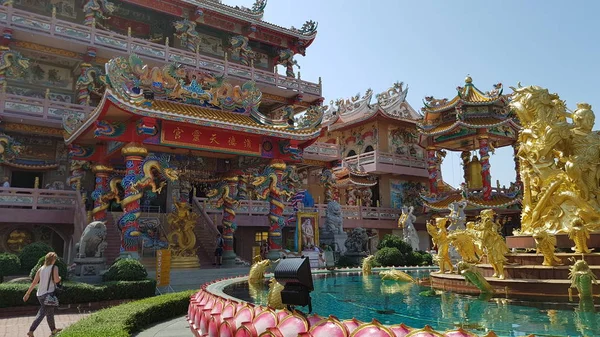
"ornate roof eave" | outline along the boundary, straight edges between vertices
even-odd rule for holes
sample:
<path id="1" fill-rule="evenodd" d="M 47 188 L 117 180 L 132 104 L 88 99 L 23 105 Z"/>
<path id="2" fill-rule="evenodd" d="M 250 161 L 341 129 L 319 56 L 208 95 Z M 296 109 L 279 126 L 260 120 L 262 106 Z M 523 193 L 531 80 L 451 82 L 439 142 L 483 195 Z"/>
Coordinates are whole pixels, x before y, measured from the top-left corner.
<path id="1" fill-rule="evenodd" d="M 282 27 L 277 25 L 262 21 L 263 13 L 255 13 L 220 3 L 216 1 L 198 0 L 180 0 L 183 2 L 191 4 L 196 6 L 200 9 L 204 9 L 245 21 L 251 24 L 254 24 L 276 32 L 297 38 L 304 41 L 312 40 L 316 37 L 317 33 L 316 27 L 305 34 L 299 30 Z"/>
<path id="2" fill-rule="evenodd" d="M 142 104 L 137 105 L 127 102 L 117 95 L 111 89 L 107 89 L 99 105 L 90 115 L 89 118 L 85 121 L 75 130 L 71 134 L 64 142 L 68 145 L 71 143 L 92 126 L 101 114 L 104 109 L 106 104 L 114 104 L 122 110 L 135 115 L 179 122 L 183 122 L 197 125 L 222 128 L 224 129 L 275 137 L 298 140 L 310 140 L 318 138 L 321 132 L 321 128 L 317 127 L 313 129 L 306 130 L 292 130 L 259 124 L 255 122 L 250 125 L 241 125 L 232 121 L 220 120 L 217 118 L 210 118 L 201 114 L 202 111 L 212 111 L 224 113 L 234 119 L 241 116 L 251 118 L 248 116 L 236 113 L 197 107 L 199 114 L 195 116 L 186 116 L 175 112 L 167 111 L 145 106 Z M 180 106 L 189 110 L 192 106 L 184 104 L 168 102 L 175 107 Z"/>
<path id="3" fill-rule="evenodd" d="M 520 198 L 510 199 L 508 202 L 498 203 L 489 202 L 486 204 L 479 203 L 477 199 L 472 198 L 454 197 L 451 195 L 446 198 L 433 202 L 423 201 L 424 206 L 432 210 L 439 211 L 448 211 L 448 205 L 453 202 L 467 201 L 467 210 L 481 209 L 492 208 L 505 208 L 522 203 Z"/>
<path id="4" fill-rule="evenodd" d="M 49 170 L 58 168 L 59 164 L 58 163 L 44 164 L 28 164 L 11 161 L 7 162 L 3 162 L 2 165 L 3 165 L 15 168 L 27 170 Z"/>
<path id="5" fill-rule="evenodd" d="M 503 87 L 501 83 L 495 84 L 493 90 L 485 93 L 480 90 L 473 84 L 470 75 L 465 80 L 465 87 L 457 87 L 457 94 L 452 100 L 442 99 L 436 99 L 430 96 L 423 101 L 424 106 L 421 110 L 426 114 L 438 114 L 450 109 L 454 108 L 458 105 L 476 106 L 489 105 L 506 102 L 506 101 L 510 95 L 503 95 Z"/>
<path id="6" fill-rule="evenodd" d="M 508 124 L 512 125 L 516 130 L 520 130 L 521 126 L 515 122 L 512 118 L 506 118 L 498 121 L 497 123 L 485 124 L 478 125 L 470 124 L 466 121 L 458 120 L 451 124 L 438 130 L 439 125 L 437 125 L 427 129 L 422 124 L 416 123 L 419 129 L 421 134 L 427 136 L 434 136 L 443 134 L 451 131 L 458 127 L 463 126 L 476 129 L 479 128 L 489 128 L 496 127 L 501 125 Z"/>
<path id="7" fill-rule="evenodd" d="M 331 117 L 325 121 L 329 131 L 334 131 L 350 127 L 359 123 L 364 123 L 371 119 L 379 116 L 397 121 L 401 121 L 414 124 L 417 123 L 417 118 L 423 117 L 418 113 L 406 102 L 406 98 L 408 91 L 408 86 L 403 90 L 403 82 L 397 82 L 391 88 L 386 91 L 376 95 L 377 102 L 373 104 L 370 103 L 373 94 L 371 89 L 368 89 L 366 93 L 361 99 L 359 94 L 349 99 L 337 101 L 338 109 L 333 107 L 333 100 L 330 104 L 330 108 L 326 111 L 325 115 Z M 405 110 L 401 111 L 404 103 Z"/>

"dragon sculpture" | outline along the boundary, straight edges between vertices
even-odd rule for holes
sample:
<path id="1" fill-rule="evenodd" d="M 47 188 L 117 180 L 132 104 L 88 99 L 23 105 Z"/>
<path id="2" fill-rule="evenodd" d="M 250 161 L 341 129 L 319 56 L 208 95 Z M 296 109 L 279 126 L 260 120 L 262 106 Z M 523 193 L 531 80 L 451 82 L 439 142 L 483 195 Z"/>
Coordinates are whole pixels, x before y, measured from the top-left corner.
<path id="1" fill-rule="evenodd" d="M 324 202 L 326 204 L 330 203 L 329 202 L 334 200 L 334 191 L 335 177 L 331 169 L 324 168 L 321 173 L 320 182 L 323 186 L 325 191 L 325 195 Z"/>
<path id="2" fill-rule="evenodd" d="M 167 236 L 170 248 L 174 256 L 187 257 L 192 257 L 196 256 L 196 237 L 194 231 L 197 221 L 198 215 L 191 211 L 191 207 L 187 202 L 174 200 L 175 210 L 167 216 L 167 221 L 169 224 L 170 232 Z"/>
<path id="3" fill-rule="evenodd" d="M 99 68 L 91 66 L 82 66 L 80 75 L 76 82 L 77 96 L 78 104 L 83 105 L 87 105 L 89 100 L 90 94 L 92 92 L 98 92 L 105 85 L 101 80 L 102 72 Z"/>
<path id="4" fill-rule="evenodd" d="M 297 62 L 294 58 L 294 52 L 290 49 L 280 49 L 278 56 L 274 59 L 275 64 L 284 66 L 286 69 L 286 76 L 292 78 L 296 78 L 293 67 L 296 66 L 300 69 L 300 67 Z"/>
<path id="5" fill-rule="evenodd" d="M 150 188 L 153 193 L 160 193 L 166 184 L 164 180 L 157 186 L 154 179 L 158 178 L 155 172 L 170 181 L 174 181 L 178 179 L 178 172 L 166 165 L 157 158 L 153 156 L 148 156 L 141 164 L 142 173 L 138 175 L 130 175 L 126 174 L 121 183 L 125 191 L 125 196 L 121 201 L 121 205 L 124 211 L 124 213 L 118 221 L 117 226 L 122 232 L 122 249 L 129 250 L 137 246 L 138 237 L 140 236 L 139 227 L 137 220 L 140 216 L 141 212 L 139 201 L 143 196 L 143 192 L 146 188 Z"/>
<path id="6" fill-rule="evenodd" d="M 249 39 L 246 37 L 241 35 L 231 36 L 229 41 L 231 46 L 231 51 L 233 55 L 239 55 L 239 60 L 242 65 L 246 66 L 250 66 L 250 60 L 253 60 L 255 58 L 255 54 L 249 45 Z"/>
<path id="7" fill-rule="evenodd" d="M 248 175 L 244 174 L 240 174 L 238 177 L 237 194 L 237 200 L 247 200 L 248 198 L 248 191 L 247 187 L 248 183 Z"/>
<path id="8" fill-rule="evenodd" d="M 318 27 L 318 23 L 312 20 L 307 20 L 301 27 L 300 29 L 294 28 L 296 27 L 291 27 L 291 29 L 300 33 L 304 35 L 311 35 L 315 33 L 316 33 Z"/>
<path id="9" fill-rule="evenodd" d="M 105 16 L 112 14 L 116 10 L 116 6 L 111 2 L 107 0 L 86 0 L 86 1 L 83 7 L 83 11 L 85 14 L 85 19 L 84 24 L 87 26 L 91 26 L 94 24 L 104 29 L 109 30 L 101 24 L 101 21 L 110 19 L 110 17 Z"/>
<path id="10" fill-rule="evenodd" d="M 536 243 L 536 254 L 543 254 L 544 258 L 542 265 L 547 266 L 553 266 L 562 265 L 561 259 L 556 256 L 555 252 L 557 240 L 555 236 L 547 232 L 542 230 L 534 231 L 533 237 Z"/>
<path id="11" fill-rule="evenodd" d="M 416 283 L 415 279 L 406 273 L 399 270 L 394 269 L 390 269 L 388 270 L 380 271 L 379 274 L 382 280 L 391 280 L 399 282 L 407 282 Z"/>
<path id="12" fill-rule="evenodd" d="M 495 293 L 493 288 L 476 267 L 464 261 L 459 261 L 456 267 L 460 275 L 462 275 L 467 283 L 470 283 L 477 287 L 482 293 Z"/>
<path id="13" fill-rule="evenodd" d="M 133 102 L 138 103 L 153 104 L 145 101 L 143 91 L 149 91 L 155 94 L 155 99 L 167 100 L 174 100 L 189 104 L 219 108 L 241 112 L 250 112 L 257 113 L 263 94 L 253 81 L 246 82 L 240 86 L 235 86 L 225 81 L 223 76 L 215 76 L 209 73 L 185 68 L 179 64 L 173 63 L 166 64 L 161 68 L 147 66 L 136 54 L 131 54 L 128 58 L 118 57 L 110 60 L 106 65 L 107 73 L 105 80 L 113 90 L 117 91 L 123 97 Z"/>
<path id="14" fill-rule="evenodd" d="M 265 260 L 258 261 L 254 263 L 253 264 L 249 272 L 248 283 L 251 284 L 258 284 L 263 282 L 264 280 L 264 275 L 267 270 L 271 265 L 271 261 L 269 259 L 265 259 Z"/>
<path id="15" fill-rule="evenodd" d="M 175 29 L 175 35 L 182 40 L 181 41 L 186 47 L 190 51 L 197 52 L 201 43 L 201 39 L 196 29 L 196 22 L 185 19 L 178 21 L 174 21 L 173 25 Z"/>
<path id="16" fill-rule="evenodd" d="M 13 77 L 18 77 L 22 76 L 29 67 L 29 60 L 23 57 L 19 52 L 12 50 L 7 49 L 7 47 L 0 47 L 0 89 L 7 85 L 6 76 Z"/>
<path id="17" fill-rule="evenodd" d="M 281 292 L 284 288 L 283 284 L 278 283 L 274 277 L 272 277 L 269 282 L 268 300 L 267 301 L 268 307 L 272 308 L 277 310 L 285 308 L 281 296 Z"/>
<path id="18" fill-rule="evenodd" d="M 363 259 L 362 266 L 362 275 L 371 275 L 372 273 L 372 268 L 375 256 L 374 255 L 370 255 Z"/>
<path id="19" fill-rule="evenodd" d="M 479 220 L 475 227 L 480 233 L 481 247 L 484 247 L 484 251 L 487 256 L 489 262 L 492 266 L 494 270 L 493 276 L 501 279 L 505 279 L 504 270 L 504 266 L 507 260 L 506 255 L 509 251 L 508 246 L 498 231 L 499 225 L 494 221 L 495 213 L 492 209 L 487 209 L 480 212 Z"/>
<path id="20" fill-rule="evenodd" d="M 571 280 L 571 285 L 569 290 L 572 288 L 576 288 L 578 292 L 580 300 L 589 299 L 593 298 L 593 284 L 597 282 L 597 278 L 594 273 L 590 268 L 588 264 L 583 260 L 577 260 L 574 264 L 570 269 L 569 279 Z"/>
<path id="21" fill-rule="evenodd" d="M 20 154 L 23 148 L 14 138 L 3 133 L 0 133 L 0 163 L 12 161 L 15 158 Z"/>
<path id="22" fill-rule="evenodd" d="M 81 181 L 85 173 L 85 171 L 90 169 L 90 165 L 89 162 L 77 160 L 71 160 L 70 166 L 70 170 L 71 174 L 67 179 L 66 183 L 69 185 L 72 190 L 78 190 L 81 185 Z"/>
<path id="23" fill-rule="evenodd" d="M 237 227 L 235 220 L 236 215 L 235 210 L 240 202 L 235 199 L 235 188 L 238 182 L 238 176 L 229 176 L 231 177 L 226 177 L 207 193 L 207 197 L 216 204 L 216 208 L 223 210 L 222 222 L 223 228 L 224 251 L 233 251 L 233 237 Z"/>
<path id="24" fill-rule="evenodd" d="M 269 218 L 270 225 L 269 232 L 269 246 L 272 250 L 280 250 L 282 247 L 282 229 L 285 224 L 283 213 L 285 206 L 282 199 L 290 197 L 292 194 L 283 187 L 283 175 L 286 169 L 285 162 L 278 160 L 273 160 L 264 170 L 262 174 L 256 177 L 252 183 L 259 199 L 268 200 L 270 205 Z"/>
<path id="25" fill-rule="evenodd" d="M 536 86 L 523 87 L 519 86 L 514 91 L 510 106 L 519 118 L 522 126 L 518 138 L 519 147 L 517 154 L 523 185 L 523 195 L 521 219 L 521 234 L 532 235 L 538 228 L 552 234 L 570 233 L 572 225 L 586 227 L 575 230 L 573 234 L 584 234 L 600 228 L 600 214 L 598 202 L 600 195 L 599 183 L 600 175 L 600 136 L 592 130 L 596 118 L 589 104 L 579 103 L 576 110 L 569 114 L 564 102 L 557 94 L 552 94 L 546 89 Z M 585 236 L 575 235 L 576 240 L 584 240 Z M 572 118 L 572 124 L 567 121 L 568 117 Z M 582 223 L 572 220 L 581 218 Z"/>
<path id="26" fill-rule="evenodd" d="M 115 200 L 116 204 L 120 204 L 121 200 L 120 192 L 118 187 L 121 183 L 122 179 L 119 177 L 113 177 L 109 179 L 108 186 L 108 191 L 105 190 L 105 186 L 99 186 L 93 191 L 91 196 L 94 201 L 98 201 L 98 205 L 92 209 L 92 216 L 95 220 L 97 215 L 102 213 L 106 211 L 110 206 L 111 201 Z"/>

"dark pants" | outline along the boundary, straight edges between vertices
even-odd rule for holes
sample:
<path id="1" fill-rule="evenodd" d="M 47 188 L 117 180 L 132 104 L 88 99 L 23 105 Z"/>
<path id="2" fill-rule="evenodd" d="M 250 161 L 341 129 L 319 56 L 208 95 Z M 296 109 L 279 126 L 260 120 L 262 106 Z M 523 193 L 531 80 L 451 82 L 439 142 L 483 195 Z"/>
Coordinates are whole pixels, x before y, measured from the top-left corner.
<path id="1" fill-rule="evenodd" d="M 56 329 L 54 317 L 55 306 L 48 306 L 44 305 L 44 301 L 46 297 L 51 294 L 49 293 L 38 297 L 38 301 L 40 302 L 41 306 L 33 322 L 30 327 L 29 331 L 35 331 L 45 316 L 47 318 L 47 322 L 51 331 L 53 331 Z"/>

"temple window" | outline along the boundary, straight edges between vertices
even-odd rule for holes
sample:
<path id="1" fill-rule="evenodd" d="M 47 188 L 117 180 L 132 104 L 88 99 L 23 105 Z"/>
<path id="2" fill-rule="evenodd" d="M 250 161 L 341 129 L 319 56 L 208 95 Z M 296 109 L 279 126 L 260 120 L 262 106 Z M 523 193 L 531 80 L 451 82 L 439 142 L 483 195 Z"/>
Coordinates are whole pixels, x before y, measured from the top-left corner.
<path id="1" fill-rule="evenodd" d="M 364 153 L 366 153 L 373 152 L 374 150 L 373 146 L 370 145 L 366 147 L 364 151 Z"/>
<path id="2" fill-rule="evenodd" d="M 355 156 L 356 154 L 356 153 L 354 150 L 350 150 L 346 156 L 346 158 L 348 157 Z"/>
<path id="3" fill-rule="evenodd" d="M 268 231 L 261 231 L 255 233 L 255 243 L 259 244 L 263 242 L 267 241 L 268 237 Z"/>

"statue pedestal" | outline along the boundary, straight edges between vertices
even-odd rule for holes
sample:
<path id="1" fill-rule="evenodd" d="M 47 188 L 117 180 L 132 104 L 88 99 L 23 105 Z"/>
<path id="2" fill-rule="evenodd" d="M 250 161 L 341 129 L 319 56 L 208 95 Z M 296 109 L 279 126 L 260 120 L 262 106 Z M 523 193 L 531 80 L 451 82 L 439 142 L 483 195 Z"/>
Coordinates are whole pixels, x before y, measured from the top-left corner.
<path id="1" fill-rule="evenodd" d="M 196 268 L 200 268 L 200 264 L 197 256 L 187 257 L 176 256 L 172 256 L 171 259 L 171 268 L 175 269 Z"/>
<path id="2" fill-rule="evenodd" d="M 361 265 L 363 260 L 363 259 L 367 257 L 367 253 L 363 252 L 358 253 L 356 252 L 350 252 L 352 253 L 347 253 L 343 255 L 351 261 L 348 261 L 356 265 Z"/>
<path id="3" fill-rule="evenodd" d="M 93 257 L 87 257 L 85 258 L 75 258 L 74 261 L 75 267 L 73 280 L 79 282 L 89 283 L 93 284 L 97 284 L 102 282 L 102 277 L 101 273 L 106 270 L 106 261 L 104 257 L 97 258 Z"/>
<path id="4" fill-rule="evenodd" d="M 234 251 L 232 250 L 227 250 L 223 252 L 222 262 L 224 267 L 234 267 L 235 265 L 235 258 L 237 257 Z"/>
<path id="5" fill-rule="evenodd" d="M 346 252 L 346 248 L 345 243 L 348 237 L 348 234 L 344 232 L 344 233 L 322 232 L 319 237 L 320 244 L 325 244 L 331 247 L 333 251 L 343 254 Z"/>
<path id="6" fill-rule="evenodd" d="M 308 258 L 309 258 L 310 267 L 313 268 L 320 268 L 326 266 L 321 262 L 320 257 L 320 253 L 317 251 L 302 251 L 301 254 L 302 255 Z"/>

